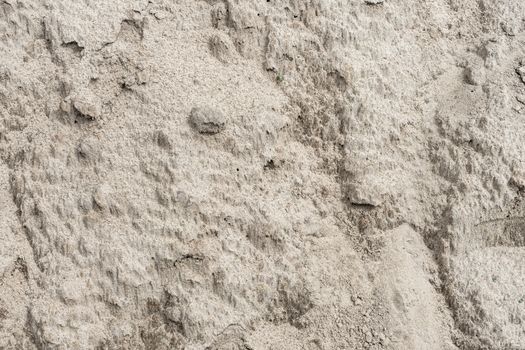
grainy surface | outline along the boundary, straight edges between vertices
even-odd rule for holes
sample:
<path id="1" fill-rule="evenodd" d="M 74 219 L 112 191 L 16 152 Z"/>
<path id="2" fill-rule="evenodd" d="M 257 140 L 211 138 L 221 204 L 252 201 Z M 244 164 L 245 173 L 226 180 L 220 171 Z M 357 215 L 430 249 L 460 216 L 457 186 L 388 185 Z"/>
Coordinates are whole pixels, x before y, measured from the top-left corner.
<path id="1" fill-rule="evenodd" d="M 525 349 L 525 3 L 519 0 L 433 0 L 411 1 L 389 0 L 113 0 L 0 0 L 0 319 L 0 349 L 300 349 L 319 350 L 342 349 Z"/>

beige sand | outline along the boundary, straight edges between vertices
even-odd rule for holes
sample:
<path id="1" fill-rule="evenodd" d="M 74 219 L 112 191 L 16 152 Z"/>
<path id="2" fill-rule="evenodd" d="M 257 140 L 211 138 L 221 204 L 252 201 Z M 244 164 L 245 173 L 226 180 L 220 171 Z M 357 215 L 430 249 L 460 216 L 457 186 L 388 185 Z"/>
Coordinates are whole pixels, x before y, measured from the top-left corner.
<path id="1" fill-rule="evenodd" d="M 372 0 L 0 0 L 0 319 L 0 349 L 186 349 L 190 350 L 335 349 L 525 349 L 525 3 L 521 0 Z"/>

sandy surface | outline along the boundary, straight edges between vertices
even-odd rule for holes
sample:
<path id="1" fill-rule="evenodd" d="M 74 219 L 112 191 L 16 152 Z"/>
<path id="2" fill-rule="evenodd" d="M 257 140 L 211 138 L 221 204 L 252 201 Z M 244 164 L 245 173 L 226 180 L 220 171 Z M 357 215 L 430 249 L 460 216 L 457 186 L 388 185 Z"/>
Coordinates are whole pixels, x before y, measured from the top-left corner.
<path id="1" fill-rule="evenodd" d="M 82 0 L 0 0 L 0 319 L 0 349 L 186 349 L 190 350 L 345 349 L 525 350 L 525 3 L 520 0 L 427 0 L 410 2 L 397 0 Z"/>

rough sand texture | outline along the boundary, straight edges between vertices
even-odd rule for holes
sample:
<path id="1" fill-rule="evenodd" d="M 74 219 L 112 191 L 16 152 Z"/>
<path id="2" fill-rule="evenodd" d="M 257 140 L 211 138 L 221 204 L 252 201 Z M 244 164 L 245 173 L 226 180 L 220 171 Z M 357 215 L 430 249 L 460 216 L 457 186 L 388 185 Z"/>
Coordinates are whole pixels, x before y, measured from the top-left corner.
<path id="1" fill-rule="evenodd" d="M 0 319 L 0 349 L 188 349 L 229 350 L 298 349 L 317 350 L 346 349 L 525 350 L 525 3 L 521 0 L 264 0 L 0 0 Z"/>

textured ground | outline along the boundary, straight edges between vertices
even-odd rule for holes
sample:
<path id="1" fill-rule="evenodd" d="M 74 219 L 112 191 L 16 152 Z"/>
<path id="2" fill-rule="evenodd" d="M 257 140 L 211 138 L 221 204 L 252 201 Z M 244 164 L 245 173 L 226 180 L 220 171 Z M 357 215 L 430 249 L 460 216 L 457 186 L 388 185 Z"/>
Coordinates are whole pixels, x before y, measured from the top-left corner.
<path id="1" fill-rule="evenodd" d="M 350 349 L 525 350 L 525 4 L 520 0 L 204 0 L 0 0 L 0 241 L 0 349 L 196 349 L 221 350 L 302 349 L 313 350 Z"/>

